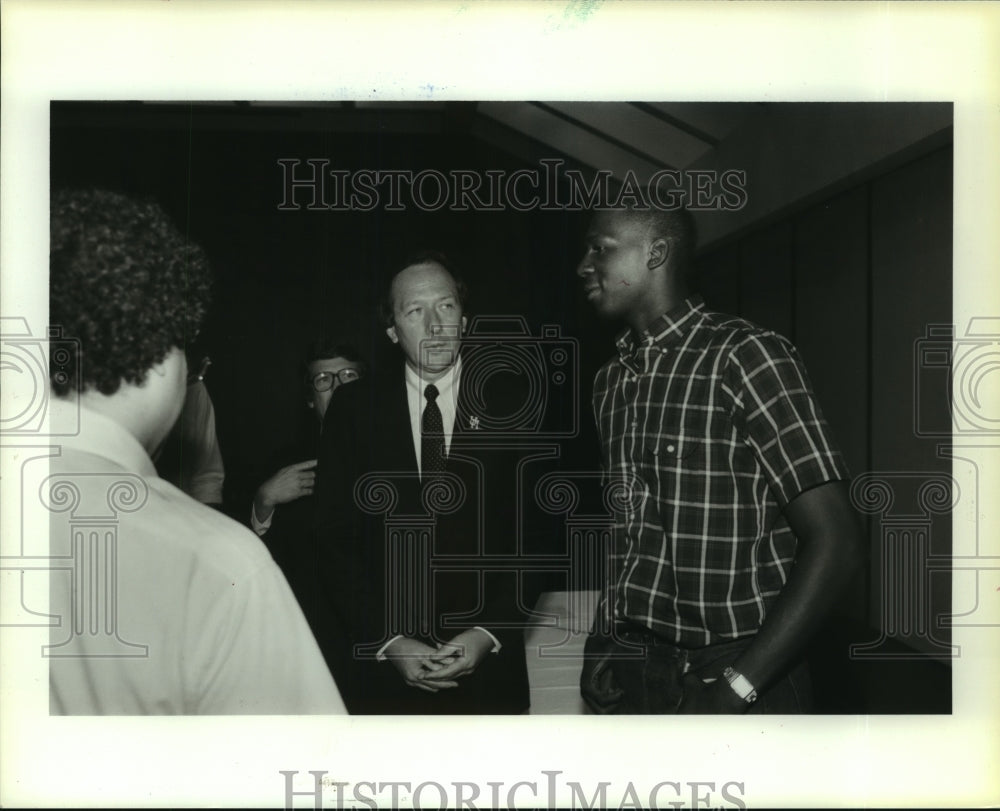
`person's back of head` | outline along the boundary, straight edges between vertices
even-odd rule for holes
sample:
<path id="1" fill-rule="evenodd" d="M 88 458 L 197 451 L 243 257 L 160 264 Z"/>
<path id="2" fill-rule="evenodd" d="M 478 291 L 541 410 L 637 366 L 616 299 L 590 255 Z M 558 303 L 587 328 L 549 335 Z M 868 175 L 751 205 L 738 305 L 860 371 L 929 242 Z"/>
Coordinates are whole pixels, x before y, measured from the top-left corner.
<path id="1" fill-rule="evenodd" d="M 50 323 L 59 327 L 74 346 L 68 373 L 49 375 L 55 396 L 72 399 L 77 391 L 83 404 L 125 425 L 150 451 L 162 440 L 180 411 L 186 386 L 186 365 L 183 348 L 195 338 L 208 306 L 210 275 L 207 259 L 201 249 L 186 239 L 157 203 L 137 200 L 115 192 L 91 189 L 54 192 L 51 202 L 50 245 Z"/>

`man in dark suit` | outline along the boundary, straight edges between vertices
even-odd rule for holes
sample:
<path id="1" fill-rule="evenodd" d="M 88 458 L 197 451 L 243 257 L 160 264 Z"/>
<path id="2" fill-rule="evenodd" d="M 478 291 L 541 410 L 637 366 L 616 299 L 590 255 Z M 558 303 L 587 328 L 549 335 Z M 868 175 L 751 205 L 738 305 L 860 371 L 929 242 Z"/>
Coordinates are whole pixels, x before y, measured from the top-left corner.
<path id="1" fill-rule="evenodd" d="M 529 600 L 520 590 L 517 565 L 521 534 L 517 507 L 517 448 L 506 447 L 494 429 L 524 401 L 523 381 L 516 375 L 500 373 L 483 352 L 475 362 L 464 360 L 459 349 L 467 321 L 463 313 L 464 288 L 442 255 L 426 254 L 412 260 L 392 278 L 384 308 L 389 339 L 401 348 L 405 364 L 345 388 L 330 406 L 324 422 L 317 478 L 317 526 L 331 610 L 344 628 L 342 655 L 333 669 L 352 713 L 434 714 L 524 713 L 529 699 L 522 627 Z"/>

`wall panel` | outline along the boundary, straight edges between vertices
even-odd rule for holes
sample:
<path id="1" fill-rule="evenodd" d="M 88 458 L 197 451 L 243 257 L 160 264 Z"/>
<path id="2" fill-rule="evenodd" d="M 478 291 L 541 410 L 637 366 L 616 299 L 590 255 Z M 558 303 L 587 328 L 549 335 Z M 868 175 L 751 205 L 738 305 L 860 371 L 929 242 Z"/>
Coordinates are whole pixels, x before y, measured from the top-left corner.
<path id="1" fill-rule="evenodd" d="M 860 187 L 799 215 L 795 224 L 795 342 L 805 361 L 822 408 L 853 474 L 865 471 L 868 466 L 869 421 L 868 230 L 868 203 L 866 187 Z"/>
<path id="2" fill-rule="evenodd" d="M 739 245 L 735 244 L 721 249 L 699 259 L 695 287 L 704 297 L 707 309 L 736 314 L 740 313 L 739 290 Z"/>
<path id="3" fill-rule="evenodd" d="M 766 327 L 794 340 L 792 265 L 792 224 L 786 220 L 749 236 L 740 243 L 740 304 L 742 316 L 762 326 Z"/>
<path id="4" fill-rule="evenodd" d="M 898 566 L 879 569 L 883 556 L 874 554 L 873 615 L 879 625 L 916 647 L 940 653 L 949 631 L 936 627 L 939 619 L 951 611 L 951 581 L 942 565 L 951 553 L 951 522 L 934 518 L 921 503 L 918 487 L 936 473 L 949 473 L 950 461 L 937 457 L 938 438 L 917 436 L 914 424 L 914 405 L 918 390 L 928 379 L 916 362 L 917 342 L 927 334 L 928 325 L 952 323 L 951 269 L 952 251 L 952 149 L 935 152 L 872 182 L 872 281 L 873 332 L 872 339 L 873 396 L 872 469 L 884 472 L 897 501 L 884 514 L 890 518 L 908 512 L 915 516 L 906 528 L 910 534 L 880 543 L 889 560 L 901 560 Z M 933 378 L 933 386 L 945 386 L 939 374 Z M 908 572 L 906 582 L 896 582 L 903 571 Z M 898 593 L 901 603 L 886 598 Z"/>

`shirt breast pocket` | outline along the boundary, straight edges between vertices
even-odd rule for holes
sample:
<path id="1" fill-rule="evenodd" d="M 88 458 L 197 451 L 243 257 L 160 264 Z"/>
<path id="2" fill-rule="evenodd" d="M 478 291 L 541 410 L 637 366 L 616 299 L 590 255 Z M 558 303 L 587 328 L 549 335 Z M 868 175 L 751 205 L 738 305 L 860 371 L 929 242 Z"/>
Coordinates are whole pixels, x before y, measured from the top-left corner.
<path id="1" fill-rule="evenodd" d="M 703 447 L 703 438 L 686 434 L 662 434 L 657 437 L 647 439 L 644 447 L 643 462 L 650 465 L 672 469 L 688 467 L 699 464 Z"/>
<path id="2" fill-rule="evenodd" d="M 691 501 L 699 490 L 705 467 L 705 450 L 703 438 L 677 433 L 646 439 L 642 460 L 642 477 L 646 480 L 663 527 L 670 527 L 672 511 L 682 504 Z"/>

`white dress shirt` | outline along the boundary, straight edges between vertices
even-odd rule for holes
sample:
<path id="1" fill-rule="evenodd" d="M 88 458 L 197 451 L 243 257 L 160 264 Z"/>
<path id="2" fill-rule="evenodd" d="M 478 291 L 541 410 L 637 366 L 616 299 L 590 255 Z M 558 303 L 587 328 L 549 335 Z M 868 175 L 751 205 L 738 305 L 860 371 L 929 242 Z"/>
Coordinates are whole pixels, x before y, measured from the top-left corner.
<path id="1" fill-rule="evenodd" d="M 60 439 L 61 453 L 51 461 L 52 482 L 65 481 L 78 502 L 74 508 L 49 514 L 51 556 L 63 559 L 50 575 L 51 612 L 62 620 L 50 633 L 59 652 L 49 659 L 50 713 L 61 715 L 213 714 L 321 714 L 346 712 L 335 683 L 286 580 L 259 539 L 239 524 L 198 502 L 158 476 L 146 451 L 125 428 L 99 413 L 79 407 L 80 433 Z M 72 620 L 83 621 L 112 595 L 118 636 L 136 646 L 131 657 L 104 655 L 104 636 L 95 633 L 71 634 Z M 104 534 L 95 540 L 87 516 L 108 514 L 116 528 L 114 548 Z M 72 424 L 78 406 L 52 398 L 53 425 Z M 88 578 L 102 560 L 113 562 L 115 580 L 98 588 Z M 91 592 L 85 606 L 71 575 L 74 571 Z M 116 488 L 138 494 L 133 501 L 109 497 Z"/>
<path id="2" fill-rule="evenodd" d="M 433 382 L 439 393 L 436 401 L 441 412 L 444 431 L 446 457 L 450 449 L 456 413 L 461 369 L 461 357 L 440 378 Z M 418 470 L 422 475 L 422 461 L 421 456 L 422 418 L 427 402 L 424 392 L 430 381 L 425 381 L 407 364 L 405 368 L 406 387 L 412 434 Z"/>

